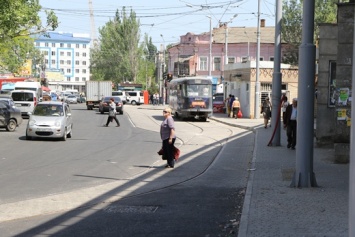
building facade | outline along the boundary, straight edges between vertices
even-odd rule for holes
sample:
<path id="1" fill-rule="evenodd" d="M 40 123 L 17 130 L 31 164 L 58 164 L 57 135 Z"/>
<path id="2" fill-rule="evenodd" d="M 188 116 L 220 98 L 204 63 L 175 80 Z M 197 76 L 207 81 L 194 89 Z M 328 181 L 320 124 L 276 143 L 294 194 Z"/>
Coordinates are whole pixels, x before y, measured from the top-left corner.
<path id="1" fill-rule="evenodd" d="M 35 47 L 39 49 L 44 56 L 44 60 L 43 65 L 32 65 L 41 71 L 41 78 L 47 78 L 49 88 L 53 90 L 62 91 L 68 89 L 75 89 L 81 92 L 85 92 L 85 81 L 90 80 L 90 43 L 91 39 L 88 34 L 62 33 L 61 32 L 48 32 L 48 35 L 44 36 L 39 36 L 35 41 Z"/>
<path id="2" fill-rule="evenodd" d="M 243 115 L 246 118 L 255 118 L 254 110 L 255 106 L 256 82 L 257 69 L 256 68 L 256 61 L 247 61 L 249 62 L 230 64 L 226 65 L 224 76 L 224 84 L 223 82 L 225 96 L 231 94 L 238 98 L 240 102 Z M 285 64 L 281 64 L 282 86 L 281 84 L 282 93 L 288 97 L 290 101 L 293 98 L 297 97 L 298 91 L 298 68 Z M 274 69 L 274 62 L 270 61 L 261 61 L 259 67 L 260 97 L 260 106 L 266 97 L 272 98 L 272 85 Z M 261 108 L 256 110 L 261 112 Z"/>
<path id="3" fill-rule="evenodd" d="M 225 25 L 220 25 L 220 27 L 212 29 L 212 43 L 210 48 L 210 32 L 199 34 L 188 33 L 180 37 L 180 42 L 168 48 L 168 73 L 172 73 L 174 77 L 187 76 L 210 76 L 221 83 L 224 78 L 225 65 L 250 61 L 255 61 L 257 48 L 257 27 L 228 27 Z M 274 57 L 275 27 L 265 27 L 265 21 L 261 19 L 260 30 L 260 61 L 273 61 Z M 282 51 L 286 50 L 283 47 Z"/>

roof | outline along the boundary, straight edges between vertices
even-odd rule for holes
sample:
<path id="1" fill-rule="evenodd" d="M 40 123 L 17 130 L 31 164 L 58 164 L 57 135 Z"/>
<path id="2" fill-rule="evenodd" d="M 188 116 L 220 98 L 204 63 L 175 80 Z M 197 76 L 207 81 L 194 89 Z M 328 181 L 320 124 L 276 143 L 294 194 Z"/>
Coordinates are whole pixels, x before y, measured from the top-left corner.
<path id="1" fill-rule="evenodd" d="M 228 27 L 228 43 L 237 43 L 256 42 L 257 40 L 257 27 Z M 260 27 L 260 43 L 275 43 L 275 27 Z M 222 26 L 222 27 L 213 29 L 213 39 L 214 43 L 225 43 L 225 39 L 226 29 Z"/>
<path id="2" fill-rule="evenodd" d="M 76 42 L 89 43 L 91 40 L 90 36 L 87 34 L 66 33 L 61 32 L 47 32 L 46 35 L 39 35 L 35 41 L 48 41 L 59 42 L 57 41 L 64 42 Z"/>

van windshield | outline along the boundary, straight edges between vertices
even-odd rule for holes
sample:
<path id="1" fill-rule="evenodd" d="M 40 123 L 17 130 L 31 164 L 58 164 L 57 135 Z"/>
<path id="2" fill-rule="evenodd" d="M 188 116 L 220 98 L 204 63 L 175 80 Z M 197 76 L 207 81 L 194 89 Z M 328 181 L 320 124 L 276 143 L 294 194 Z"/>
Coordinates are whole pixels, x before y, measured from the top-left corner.
<path id="1" fill-rule="evenodd" d="M 13 92 L 11 96 L 12 96 L 13 101 L 34 101 L 33 93 L 23 92 Z"/>

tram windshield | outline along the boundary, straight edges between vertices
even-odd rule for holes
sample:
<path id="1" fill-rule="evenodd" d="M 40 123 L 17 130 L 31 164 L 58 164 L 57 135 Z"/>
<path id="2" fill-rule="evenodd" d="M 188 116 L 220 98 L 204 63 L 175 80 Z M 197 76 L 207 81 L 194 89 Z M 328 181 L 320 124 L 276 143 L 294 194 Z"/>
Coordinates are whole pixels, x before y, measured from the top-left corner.
<path id="1" fill-rule="evenodd" d="M 187 96 L 190 97 L 210 97 L 211 95 L 211 85 L 204 85 L 198 84 L 200 85 L 188 84 L 186 90 L 187 88 Z"/>

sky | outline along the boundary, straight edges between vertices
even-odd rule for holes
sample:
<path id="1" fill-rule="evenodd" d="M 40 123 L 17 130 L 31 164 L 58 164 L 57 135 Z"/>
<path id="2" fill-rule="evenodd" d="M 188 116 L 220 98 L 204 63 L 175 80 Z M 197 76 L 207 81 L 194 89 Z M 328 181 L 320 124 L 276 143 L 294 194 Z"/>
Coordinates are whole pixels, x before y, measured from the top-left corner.
<path id="1" fill-rule="evenodd" d="M 128 13 L 132 8 L 140 22 L 140 32 L 142 36 L 146 33 L 152 40 L 159 50 L 161 46 L 179 42 L 180 36 L 184 35 L 189 32 L 199 34 L 210 31 L 210 16 L 212 20 L 212 27 L 218 27 L 219 23 L 224 23 L 228 22 L 228 26 L 233 27 L 257 27 L 258 11 L 258 2 L 260 2 L 260 19 L 266 19 L 266 26 L 275 26 L 275 0 L 185 0 L 98 0 L 40 0 L 42 10 L 40 14 L 45 23 L 44 10 L 53 10 L 57 16 L 60 22 L 59 26 L 55 31 L 75 33 L 86 33 L 92 35 L 92 29 L 89 6 L 89 2 L 92 2 L 92 7 L 95 32 L 96 36 L 99 37 L 98 28 L 104 26 L 109 20 L 113 18 L 117 10 L 121 11 L 124 6 Z"/>

